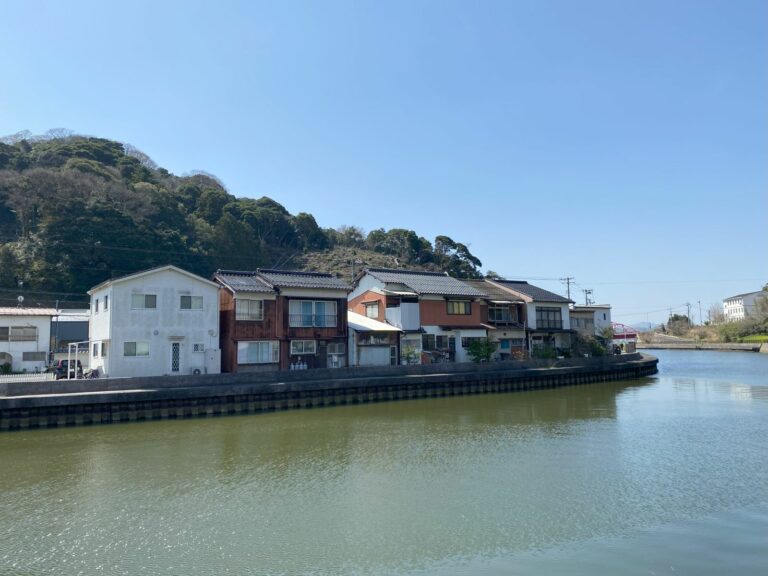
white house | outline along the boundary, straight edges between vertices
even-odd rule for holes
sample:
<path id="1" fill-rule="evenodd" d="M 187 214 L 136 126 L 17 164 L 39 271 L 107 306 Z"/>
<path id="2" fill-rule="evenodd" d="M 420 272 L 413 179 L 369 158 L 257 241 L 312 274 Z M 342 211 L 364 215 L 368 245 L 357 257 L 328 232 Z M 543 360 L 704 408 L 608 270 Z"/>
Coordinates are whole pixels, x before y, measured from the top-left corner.
<path id="1" fill-rule="evenodd" d="M 767 297 L 765 291 L 757 291 L 749 293 L 740 294 L 723 300 L 723 309 L 725 321 L 730 322 L 739 321 L 743 320 L 753 312 L 756 300 L 761 297 Z"/>
<path id="2" fill-rule="evenodd" d="M 57 315 L 56 309 L 42 308 L 28 308 L 16 307 L 14 308 L 0 308 L 0 365 L 9 364 L 14 372 L 28 372 L 43 371 L 47 366 L 50 348 L 50 336 L 51 318 Z"/>
<path id="3" fill-rule="evenodd" d="M 221 369 L 219 342 L 219 288 L 217 284 L 174 266 L 168 265 L 104 282 L 88 291 L 91 298 L 90 344 L 91 366 L 109 377 L 119 377 L 219 373 Z"/>
<path id="4" fill-rule="evenodd" d="M 591 305 L 572 305 L 569 310 L 570 324 L 571 329 L 575 330 L 585 336 L 601 336 L 605 334 L 607 329 L 612 327 L 611 309 L 611 305 L 589 304 Z"/>

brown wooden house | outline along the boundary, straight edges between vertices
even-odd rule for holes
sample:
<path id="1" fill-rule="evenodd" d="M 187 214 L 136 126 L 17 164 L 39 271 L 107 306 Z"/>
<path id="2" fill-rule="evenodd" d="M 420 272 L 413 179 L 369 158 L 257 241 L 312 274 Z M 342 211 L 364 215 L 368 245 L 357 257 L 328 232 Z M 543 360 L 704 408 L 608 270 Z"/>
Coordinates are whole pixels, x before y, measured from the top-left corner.
<path id="1" fill-rule="evenodd" d="M 222 352 L 222 372 L 234 372 L 344 367 L 348 365 L 347 338 L 347 295 L 351 288 L 344 281 L 329 274 L 265 269 L 254 271 L 240 271 L 218 270 L 213 279 L 223 287 L 220 293 L 220 340 Z"/>

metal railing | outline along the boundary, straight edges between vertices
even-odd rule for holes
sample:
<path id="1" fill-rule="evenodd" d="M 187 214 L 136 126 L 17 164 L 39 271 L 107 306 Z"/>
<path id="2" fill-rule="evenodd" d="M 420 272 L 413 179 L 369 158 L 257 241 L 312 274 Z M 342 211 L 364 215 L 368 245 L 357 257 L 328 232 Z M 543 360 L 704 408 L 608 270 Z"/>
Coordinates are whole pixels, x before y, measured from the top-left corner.
<path id="1" fill-rule="evenodd" d="M 329 315 L 301 314 L 289 314 L 289 326 L 293 328 L 302 327 L 330 327 L 332 328 L 337 326 L 337 317 L 335 314 Z"/>

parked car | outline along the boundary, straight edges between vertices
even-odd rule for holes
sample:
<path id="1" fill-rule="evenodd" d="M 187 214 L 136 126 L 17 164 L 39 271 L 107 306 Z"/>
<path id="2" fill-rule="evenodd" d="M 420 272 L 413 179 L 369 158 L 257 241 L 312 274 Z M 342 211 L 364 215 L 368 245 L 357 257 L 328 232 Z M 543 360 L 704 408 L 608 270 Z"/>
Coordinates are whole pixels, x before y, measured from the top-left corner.
<path id="1" fill-rule="evenodd" d="M 69 371 L 69 378 L 83 378 L 83 368 L 80 360 L 72 361 L 72 367 L 69 367 L 69 360 L 63 359 L 57 361 L 53 366 L 53 370 L 56 380 L 68 378 L 67 374 Z"/>

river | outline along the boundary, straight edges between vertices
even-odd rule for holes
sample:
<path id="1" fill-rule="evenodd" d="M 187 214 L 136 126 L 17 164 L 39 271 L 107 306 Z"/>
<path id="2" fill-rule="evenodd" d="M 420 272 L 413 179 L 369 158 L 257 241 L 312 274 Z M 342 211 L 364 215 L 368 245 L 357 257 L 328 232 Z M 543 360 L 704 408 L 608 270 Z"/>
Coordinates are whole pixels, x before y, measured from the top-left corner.
<path id="1" fill-rule="evenodd" d="M 108 575 L 329 574 L 339 575 L 664 574 L 767 574 L 768 563 L 768 356 L 750 352 L 653 351 L 660 359 L 660 374 L 646 379 L 532 392 L 420 400 L 213 419 L 166 421 L 0 434 L 0 575 Z"/>

